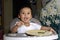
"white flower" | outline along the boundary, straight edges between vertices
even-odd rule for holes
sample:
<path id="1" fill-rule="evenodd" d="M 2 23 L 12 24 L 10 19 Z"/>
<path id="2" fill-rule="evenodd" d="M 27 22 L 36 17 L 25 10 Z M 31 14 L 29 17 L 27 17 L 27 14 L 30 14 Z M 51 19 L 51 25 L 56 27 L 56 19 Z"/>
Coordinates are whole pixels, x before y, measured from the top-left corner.
<path id="1" fill-rule="evenodd" d="M 42 16 L 46 16 L 47 15 L 47 11 L 46 10 L 42 10 L 42 13 L 41 11 Z"/>
<path id="2" fill-rule="evenodd" d="M 60 23 L 60 21 L 59 20 L 55 20 L 56 25 L 57 24 Z"/>
<path id="3" fill-rule="evenodd" d="M 46 23 L 48 25 L 50 25 L 51 23 L 48 19 Z"/>

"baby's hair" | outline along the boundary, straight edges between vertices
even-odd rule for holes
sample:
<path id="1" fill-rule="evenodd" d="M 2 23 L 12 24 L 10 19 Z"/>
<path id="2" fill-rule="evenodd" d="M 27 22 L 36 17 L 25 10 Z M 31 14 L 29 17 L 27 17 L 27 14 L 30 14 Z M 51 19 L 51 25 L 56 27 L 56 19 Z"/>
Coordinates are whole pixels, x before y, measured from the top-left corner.
<path id="1" fill-rule="evenodd" d="M 23 6 L 21 6 L 18 11 L 18 14 L 20 14 L 19 11 L 20 13 L 21 9 L 26 8 L 30 8 L 32 13 L 32 9 L 31 6 L 25 5 Z"/>

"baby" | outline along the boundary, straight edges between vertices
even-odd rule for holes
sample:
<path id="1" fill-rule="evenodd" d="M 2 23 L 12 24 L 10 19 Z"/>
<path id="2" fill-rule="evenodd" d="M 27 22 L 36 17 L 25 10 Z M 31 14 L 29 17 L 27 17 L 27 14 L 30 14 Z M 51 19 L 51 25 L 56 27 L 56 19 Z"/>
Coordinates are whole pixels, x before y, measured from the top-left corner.
<path id="1" fill-rule="evenodd" d="M 18 18 L 20 18 L 20 21 L 18 22 L 16 22 L 15 26 L 14 26 L 10 29 L 12 33 L 16 33 L 14 32 L 20 33 L 24 33 L 29 30 L 46 30 L 54 32 L 54 30 L 50 27 L 43 27 L 40 25 L 36 23 L 34 23 L 30 21 L 32 17 L 32 9 L 30 7 L 26 6 L 22 7 L 19 11 Z"/>

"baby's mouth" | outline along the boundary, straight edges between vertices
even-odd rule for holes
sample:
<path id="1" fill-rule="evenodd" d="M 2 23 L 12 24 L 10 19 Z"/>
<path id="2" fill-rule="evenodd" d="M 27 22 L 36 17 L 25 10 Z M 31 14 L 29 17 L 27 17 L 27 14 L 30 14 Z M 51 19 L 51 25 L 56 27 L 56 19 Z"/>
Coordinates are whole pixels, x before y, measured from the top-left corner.
<path id="1" fill-rule="evenodd" d="M 28 18 L 24 18 L 25 21 L 29 19 Z"/>

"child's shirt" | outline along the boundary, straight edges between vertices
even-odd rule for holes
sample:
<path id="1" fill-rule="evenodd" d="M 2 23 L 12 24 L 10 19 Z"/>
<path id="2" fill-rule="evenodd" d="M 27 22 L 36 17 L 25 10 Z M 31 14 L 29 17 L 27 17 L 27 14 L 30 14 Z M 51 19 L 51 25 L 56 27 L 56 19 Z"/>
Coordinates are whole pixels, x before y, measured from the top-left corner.
<path id="1" fill-rule="evenodd" d="M 24 25 L 23 25 L 17 29 L 17 32 L 20 33 L 25 33 L 26 31 L 33 30 L 40 30 L 41 29 L 41 25 L 34 23 L 30 22 L 30 26 L 27 26 L 27 27 Z"/>
<path id="2" fill-rule="evenodd" d="M 10 24 L 10 30 L 15 26 L 16 22 L 19 22 L 20 20 L 21 19 L 15 18 Z M 42 23 L 38 22 L 40 21 L 34 18 L 33 18 L 29 21 L 35 23 L 42 25 L 40 24 Z"/>

